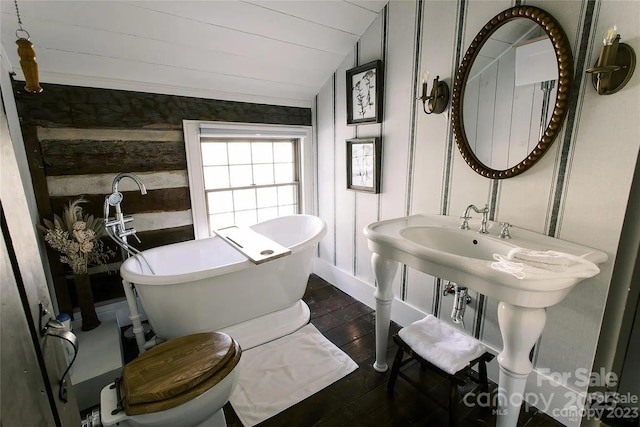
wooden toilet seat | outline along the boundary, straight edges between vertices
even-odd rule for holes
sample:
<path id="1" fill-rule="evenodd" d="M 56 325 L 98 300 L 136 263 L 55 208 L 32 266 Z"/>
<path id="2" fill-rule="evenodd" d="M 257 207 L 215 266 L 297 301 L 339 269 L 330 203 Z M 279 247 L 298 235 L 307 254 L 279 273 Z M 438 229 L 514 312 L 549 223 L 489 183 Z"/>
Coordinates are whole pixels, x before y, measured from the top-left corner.
<path id="1" fill-rule="evenodd" d="M 210 332 L 190 335 L 170 340 L 151 349 L 124 367 L 122 377 L 122 388 L 124 399 L 124 408 L 127 415 L 138 415 L 166 410 L 178 406 L 199 396 L 223 380 L 240 361 L 241 349 L 238 343 L 226 333 Z"/>

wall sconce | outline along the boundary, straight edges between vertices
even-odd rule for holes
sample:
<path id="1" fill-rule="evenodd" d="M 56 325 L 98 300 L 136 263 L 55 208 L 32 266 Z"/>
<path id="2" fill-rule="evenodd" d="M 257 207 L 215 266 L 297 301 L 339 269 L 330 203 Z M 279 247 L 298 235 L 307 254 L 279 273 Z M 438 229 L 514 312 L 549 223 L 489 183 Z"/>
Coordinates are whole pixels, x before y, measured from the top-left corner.
<path id="1" fill-rule="evenodd" d="M 434 113 L 439 114 L 445 111 L 449 101 L 449 86 L 444 82 L 439 80 L 439 75 L 433 81 L 433 85 L 429 96 L 427 96 L 428 90 L 428 83 L 429 73 L 425 72 L 423 75 L 422 84 L 421 86 L 422 90 L 421 96 L 417 99 L 422 101 L 423 105 L 423 109 L 426 114 L 430 114 Z"/>
<path id="2" fill-rule="evenodd" d="M 41 93 L 43 90 L 39 83 L 38 65 L 36 61 L 36 57 L 33 45 L 30 41 L 30 35 L 23 27 L 18 7 L 17 0 L 14 0 L 18 21 L 20 28 L 15 33 L 17 38 L 16 43 L 18 47 L 17 51 L 20 58 L 20 63 L 25 79 L 25 90 L 31 93 Z M 26 37 L 20 37 L 18 33 L 23 33 Z"/>
<path id="3" fill-rule="evenodd" d="M 598 94 L 603 95 L 607 95 L 615 93 L 622 89 L 630 79 L 634 71 L 636 62 L 635 53 L 632 47 L 624 43 L 620 43 L 620 35 L 616 33 L 617 28 L 615 25 L 607 31 L 603 41 L 604 46 L 601 49 L 600 55 L 594 67 L 587 69 L 586 72 L 592 74 L 592 83 Z"/>

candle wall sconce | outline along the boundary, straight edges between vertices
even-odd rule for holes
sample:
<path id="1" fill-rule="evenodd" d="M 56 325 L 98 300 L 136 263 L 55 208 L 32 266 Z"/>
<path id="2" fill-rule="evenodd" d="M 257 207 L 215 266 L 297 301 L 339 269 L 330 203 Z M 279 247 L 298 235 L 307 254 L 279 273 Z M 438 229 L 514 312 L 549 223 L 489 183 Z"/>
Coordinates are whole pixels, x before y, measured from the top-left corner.
<path id="1" fill-rule="evenodd" d="M 620 35 L 615 33 L 616 29 L 615 26 L 607 31 L 604 40 L 604 44 L 601 50 L 600 55 L 594 67 L 587 69 L 586 72 L 592 74 L 592 83 L 598 94 L 603 95 L 607 95 L 615 93 L 622 89 L 630 79 L 634 71 L 636 60 L 635 53 L 632 47 L 625 43 L 620 43 Z"/>
<path id="2" fill-rule="evenodd" d="M 433 85 L 429 95 L 427 95 L 428 91 L 428 73 L 425 73 L 422 83 L 422 93 L 418 100 L 422 101 L 423 105 L 423 109 L 426 114 L 430 114 L 434 113 L 439 114 L 443 112 L 448 107 L 450 90 L 448 86 L 444 81 L 440 81 L 438 75 L 433 81 Z"/>

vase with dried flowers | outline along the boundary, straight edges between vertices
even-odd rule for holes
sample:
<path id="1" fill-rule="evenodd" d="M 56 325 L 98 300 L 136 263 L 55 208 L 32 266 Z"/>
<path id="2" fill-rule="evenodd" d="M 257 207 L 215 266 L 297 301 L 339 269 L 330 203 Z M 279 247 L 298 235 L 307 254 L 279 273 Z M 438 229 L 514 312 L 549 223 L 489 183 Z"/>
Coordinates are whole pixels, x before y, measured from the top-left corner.
<path id="1" fill-rule="evenodd" d="M 105 235 L 104 222 L 102 218 L 96 218 L 92 215 L 85 214 L 80 204 L 87 202 L 82 198 L 78 198 L 65 206 L 61 217 L 54 213 L 54 221 L 43 219 L 44 226 L 38 225 L 39 229 L 44 232 L 44 239 L 50 246 L 61 254 L 60 261 L 70 266 L 73 272 L 76 291 L 82 319 L 82 330 L 86 331 L 96 328 L 100 323 L 95 310 L 89 275 L 87 270 L 89 265 L 104 265 L 110 258 L 114 256 L 115 252 L 107 248 L 100 239 Z"/>

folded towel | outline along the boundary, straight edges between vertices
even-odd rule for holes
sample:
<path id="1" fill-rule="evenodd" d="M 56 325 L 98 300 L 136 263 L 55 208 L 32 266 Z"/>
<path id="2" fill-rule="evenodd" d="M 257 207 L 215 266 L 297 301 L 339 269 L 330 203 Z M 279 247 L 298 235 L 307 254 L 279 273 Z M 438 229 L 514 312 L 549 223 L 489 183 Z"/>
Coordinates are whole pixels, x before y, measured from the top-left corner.
<path id="1" fill-rule="evenodd" d="M 550 250 L 544 251 L 539 251 L 523 248 L 513 248 L 506 257 L 512 259 L 533 265 L 539 268 L 546 268 L 553 271 L 564 271 L 569 266 L 578 262 L 566 254 Z"/>
<path id="2" fill-rule="evenodd" d="M 599 273 L 599 268 L 593 263 L 583 258 L 571 254 L 548 250 L 546 251 L 538 251 L 522 248 L 514 248 L 505 256 L 494 254 L 493 257 L 497 262 L 491 264 L 491 268 L 511 274 L 520 279 L 540 279 L 553 277 L 558 278 L 564 277 L 583 278 L 591 277 Z"/>
<path id="3" fill-rule="evenodd" d="M 431 314 L 401 329 L 398 334 L 402 340 L 410 346 L 416 353 L 429 362 L 450 374 L 454 374 L 464 368 L 473 360 L 479 357 L 487 351 L 486 347 L 476 339 L 439 320 Z"/>
<path id="4" fill-rule="evenodd" d="M 496 270 L 502 271 L 511 274 L 519 279 L 525 279 L 524 267 L 524 263 L 512 262 L 506 258 L 498 254 L 493 254 L 493 258 L 498 261 L 491 264 L 491 267 Z"/>

